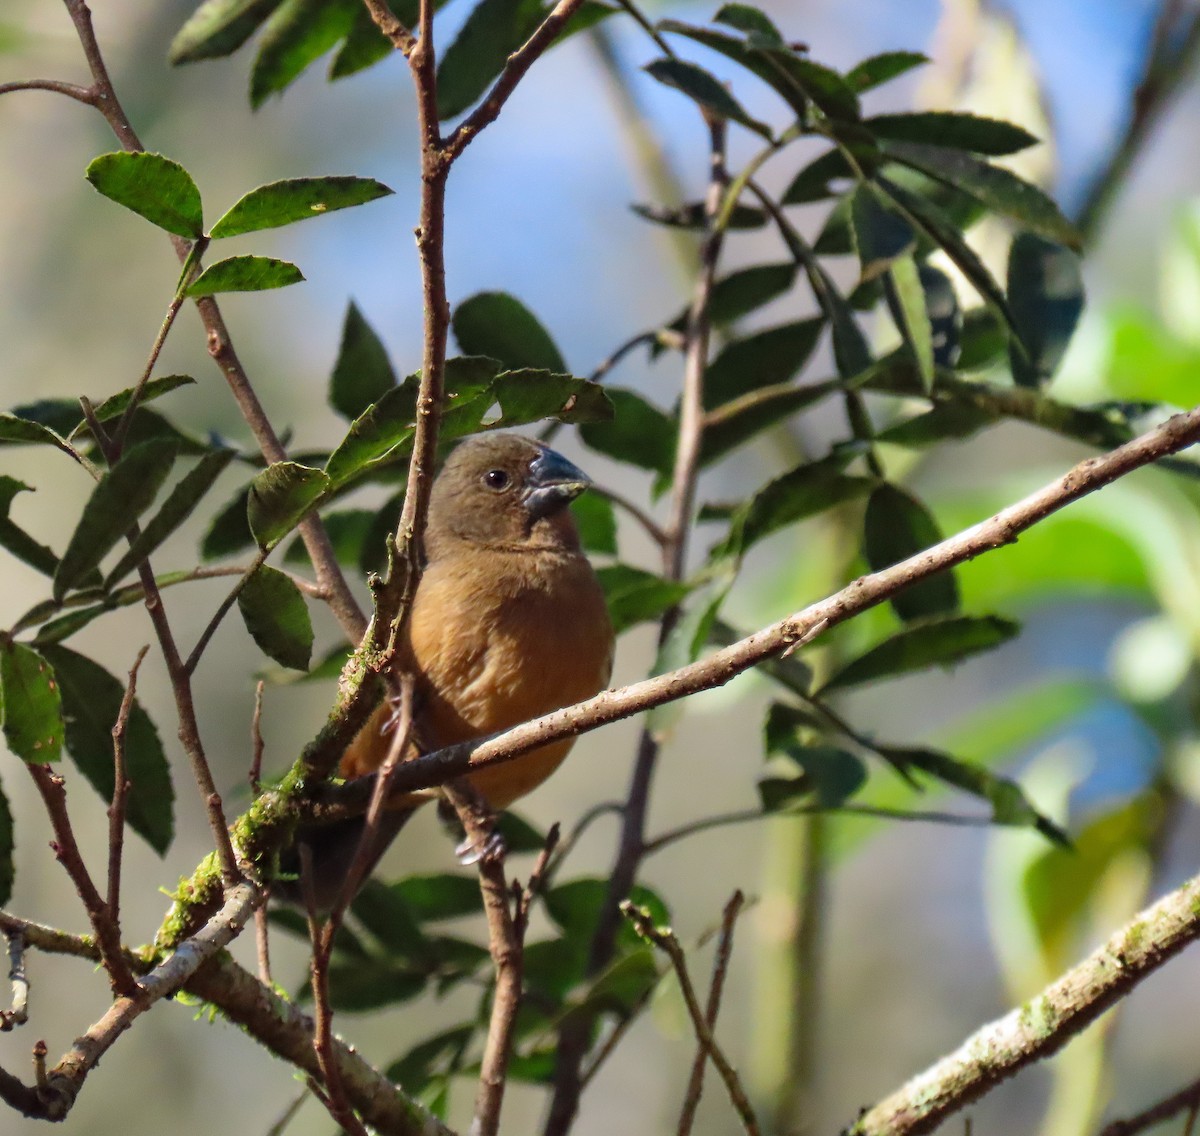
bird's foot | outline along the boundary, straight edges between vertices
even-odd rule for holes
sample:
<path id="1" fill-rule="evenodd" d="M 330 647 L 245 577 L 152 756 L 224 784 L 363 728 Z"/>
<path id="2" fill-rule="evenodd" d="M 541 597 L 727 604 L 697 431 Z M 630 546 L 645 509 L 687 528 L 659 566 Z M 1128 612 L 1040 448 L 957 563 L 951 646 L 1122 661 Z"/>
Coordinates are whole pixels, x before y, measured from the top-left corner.
<path id="1" fill-rule="evenodd" d="M 485 835 L 482 840 L 475 840 L 468 836 L 455 847 L 455 854 L 462 866 L 471 866 L 483 860 L 494 860 L 503 858 L 507 850 L 503 836 L 498 832 L 493 830 Z"/>

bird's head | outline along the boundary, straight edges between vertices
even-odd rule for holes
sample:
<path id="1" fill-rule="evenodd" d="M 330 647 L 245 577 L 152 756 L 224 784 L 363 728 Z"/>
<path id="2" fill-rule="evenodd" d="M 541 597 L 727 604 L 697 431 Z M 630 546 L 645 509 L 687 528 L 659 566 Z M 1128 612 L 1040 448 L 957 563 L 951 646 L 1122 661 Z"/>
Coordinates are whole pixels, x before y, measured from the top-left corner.
<path id="1" fill-rule="evenodd" d="M 438 555 L 440 545 L 456 539 L 489 546 L 547 546 L 578 549 L 578 537 L 567 506 L 591 484 L 589 477 L 558 452 L 538 442 L 517 435 L 500 433 L 476 435 L 457 445 L 433 485 L 426 541 L 430 557 Z"/>

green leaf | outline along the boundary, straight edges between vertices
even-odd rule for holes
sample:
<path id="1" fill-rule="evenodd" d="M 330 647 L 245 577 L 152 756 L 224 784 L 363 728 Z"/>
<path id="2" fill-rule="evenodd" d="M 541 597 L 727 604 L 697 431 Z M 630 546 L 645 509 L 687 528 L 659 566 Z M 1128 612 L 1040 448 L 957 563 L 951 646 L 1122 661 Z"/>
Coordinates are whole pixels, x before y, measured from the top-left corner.
<path id="1" fill-rule="evenodd" d="M 374 527 L 376 513 L 362 508 L 324 514 L 322 520 L 337 560 L 343 564 L 359 564 L 362 553 L 364 541 Z M 298 536 L 289 545 L 283 557 L 285 563 L 306 566 L 312 565 L 302 537 Z"/>
<path id="2" fill-rule="evenodd" d="M 835 71 L 784 46 L 763 45 L 760 40 L 753 44 L 757 52 L 768 57 L 771 61 L 800 92 L 834 122 L 856 123 L 861 115 L 857 95 L 844 78 Z"/>
<path id="3" fill-rule="evenodd" d="M 501 407 L 502 417 L 498 422 L 488 424 L 490 429 L 527 424 L 551 417 L 567 422 L 608 422 L 614 419 L 614 409 L 608 394 L 600 384 L 582 378 L 540 370 L 523 369 L 503 372 L 496 377 L 492 390 Z M 469 430 L 461 432 L 473 432 L 476 427 L 473 423 Z"/>
<path id="4" fill-rule="evenodd" d="M 424 970 L 414 970 L 410 964 L 395 961 L 387 957 L 355 958 L 342 962 L 336 962 L 329 968 L 330 1000 L 333 1010 L 348 1013 L 362 1012 L 410 1000 L 424 992 L 428 983 L 428 978 Z"/>
<path id="5" fill-rule="evenodd" d="M 26 762 L 51 763 L 61 758 L 64 730 L 61 693 L 52 668 L 41 654 L 25 644 L 10 642 L 0 648 L 0 688 L 3 694 L 3 733 L 9 750 Z"/>
<path id="6" fill-rule="evenodd" d="M 923 295 L 925 312 L 930 326 L 932 361 L 937 367 L 954 367 L 960 356 L 963 325 L 963 314 L 959 305 L 957 293 L 952 282 L 945 272 L 924 262 L 918 262 L 917 271 L 919 282 Z"/>
<path id="7" fill-rule="evenodd" d="M 125 691 L 124 684 L 94 661 L 61 645 L 47 644 L 40 649 L 52 665 L 62 693 L 67 751 L 78 769 L 105 802 L 111 801 L 115 779 L 112 730 L 118 718 Z M 126 776 L 130 786 L 126 800 L 126 822 L 162 856 L 169 849 L 174 833 L 173 805 L 174 793 L 166 755 L 154 724 L 135 697 L 126 727 L 125 744 Z"/>
<path id="8" fill-rule="evenodd" d="M 687 595 L 690 588 L 688 584 L 669 581 L 651 573 L 628 565 L 616 564 L 597 568 L 596 573 L 606 598 L 615 633 L 619 634 L 638 623 L 656 619 Z"/>
<path id="9" fill-rule="evenodd" d="M 481 0 L 472 10 L 455 39 L 441 56 L 437 74 L 437 111 L 439 120 L 446 120 L 464 112 L 484 94 L 494 79 L 501 73 L 510 54 L 521 46 L 542 20 L 541 0 Z"/>
<path id="10" fill-rule="evenodd" d="M 138 400 L 139 406 L 152 401 L 181 387 L 195 384 L 196 380 L 188 375 L 172 375 L 149 380 L 142 388 Z M 123 414 L 131 401 L 134 388 L 129 388 L 105 399 L 93 408 L 94 416 L 101 422 L 106 422 Z M 72 439 L 82 434 L 90 434 L 90 430 L 85 419 L 76 412 L 77 423 L 67 436 Z"/>
<path id="11" fill-rule="evenodd" d="M 1079 235 L 1054 202 L 1039 189 L 1006 169 L 982 161 L 958 150 L 915 143 L 891 141 L 884 144 L 884 151 L 890 157 L 954 188 L 969 193 L 995 214 L 1011 218 L 1025 228 L 1049 240 L 1077 249 L 1081 243 Z"/>
<path id="12" fill-rule="evenodd" d="M 236 456 L 232 450 L 217 450 L 204 456 L 173 489 L 159 510 L 143 529 L 105 579 L 104 587 L 109 590 L 129 571 L 162 544 L 189 516 L 220 474 Z"/>
<path id="13" fill-rule="evenodd" d="M 899 258 L 891 263 L 886 284 L 889 299 L 893 300 L 897 326 L 914 357 L 925 392 L 932 392 L 934 382 L 934 351 L 932 327 L 917 263 L 910 254 Z"/>
<path id="14" fill-rule="evenodd" d="M 963 313 L 962 328 L 960 335 L 960 352 L 954 365 L 961 371 L 982 370 L 990 368 L 998 364 L 1008 344 L 1008 337 L 1003 323 L 992 308 L 982 306 L 968 309 Z"/>
<path id="15" fill-rule="evenodd" d="M 958 111 L 936 111 L 879 115 L 865 120 L 863 125 L 880 138 L 896 141 L 927 144 L 992 156 L 1002 156 L 1015 153 L 1039 143 L 1038 138 L 1014 123 Z"/>
<path id="16" fill-rule="evenodd" d="M 283 666 L 298 670 L 307 670 L 311 655 L 313 632 L 306 604 L 298 588 L 285 574 L 264 564 L 247 581 L 238 596 L 238 606 L 248 631 L 255 642 L 266 655 Z"/>
<path id="17" fill-rule="evenodd" d="M 617 528 L 614 507 L 610 500 L 595 492 L 588 492 L 575 499 L 570 507 L 576 523 L 584 549 L 593 554 L 616 556 L 617 552 Z"/>
<path id="18" fill-rule="evenodd" d="M 764 812 L 784 811 L 802 797 L 811 797 L 818 808 L 838 809 L 863 786 L 867 777 L 866 767 L 860 759 L 846 750 L 832 745 L 816 744 L 806 745 L 794 744 L 783 752 L 802 769 L 802 775 L 796 779 L 766 778 L 759 782 L 760 799 Z"/>
<path id="19" fill-rule="evenodd" d="M 478 914 L 482 906 L 478 881 L 472 877 L 458 873 L 437 873 L 408 876 L 390 885 L 406 904 L 417 920 L 424 922 L 451 919 Z"/>
<path id="20" fill-rule="evenodd" d="M 851 89 L 860 94 L 883 84 L 915 68 L 929 62 L 928 57 L 920 53 L 904 51 L 892 51 L 878 54 L 870 57 L 853 67 L 844 77 Z"/>
<path id="21" fill-rule="evenodd" d="M 907 220 L 886 204 L 878 190 L 869 183 L 859 183 L 849 196 L 849 210 L 855 249 L 860 259 L 862 279 L 869 280 L 886 272 L 897 259 L 911 254 L 916 244 L 915 232 Z"/>
<path id="22" fill-rule="evenodd" d="M 710 319 L 715 324 L 729 324 L 757 310 L 790 290 L 794 283 L 797 269 L 794 263 L 785 262 L 754 266 L 734 272 L 716 281 L 713 288 L 709 308 Z M 671 327 L 681 329 L 686 326 L 687 314 L 686 310 L 672 322 Z"/>
<path id="23" fill-rule="evenodd" d="M 1047 385 L 1061 362 L 1083 309 L 1084 300 L 1082 274 L 1078 256 L 1063 246 L 1031 233 L 1017 233 L 1009 254 L 1007 289 L 1009 306 L 1024 352 L 1010 347 L 1010 362 L 1014 379 L 1019 385 L 1039 389 Z"/>
<path id="24" fill-rule="evenodd" d="M 727 3 L 720 8 L 713 18 L 714 22 L 721 23 L 746 33 L 755 33 L 782 45 L 783 37 L 768 16 L 758 8 L 742 3 Z"/>
<path id="25" fill-rule="evenodd" d="M 781 205 L 803 204 L 826 199 L 835 195 L 835 191 L 830 185 L 830 181 L 852 177 L 854 173 L 842 149 L 835 148 L 816 158 L 796 174 L 780 200 Z"/>
<path id="26" fill-rule="evenodd" d="M 330 66 L 329 77 L 331 82 L 357 73 L 391 56 L 395 49 L 390 40 L 381 32 L 365 6 L 359 9 L 355 15 L 353 24 Z M 388 3 L 394 14 L 398 8 L 410 9 L 415 15 L 415 6 L 411 4 Z M 413 20 L 401 18 L 401 24 L 412 26 Z"/>
<path id="27" fill-rule="evenodd" d="M 69 454 L 74 452 L 63 436 L 52 427 L 16 414 L 2 413 L 0 417 L 0 444 L 50 444 Z"/>
<path id="28" fill-rule="evenodd" d="M 267 21 L 251 75 L 250 100 L 253 108 L 259 108 L 271 94 L 283 91 L 313 62 L 331 49 L 351 32 L 358 9 L 357 0 L 284 0 Z"/>
<path id="29" fill-rule="evenodd" d="M 885 482 L 875 488 L 868 501 L 865 513 L 863 553 L 872 571 L 880 571 L 929 548 L 941 541 L 942 535 L 933 516 L 921 502 L 897 486 Z M 948 570 L 904 589 L 891 597 L 890 602 L 899 617 L 906 622 L 930 616 L 950 615 L 959 609 L 959 597 L 954 575 Z"/>
<path id="30" fill-rule="evenodd" d="M 168 51 L 168 59 L 173 65 L 229 55 L 242 45 L 279 5 L 282 0 L 204 0 L 196 9 L 173 39 Z"/>
<path id="31" fill-rule="evenodd" d="M 745 337 L 727 342 L 706 368 L 704 383 L 704 404 L 708 411 L 752 390 L 789 382 L 804 366 L 812 356 L 824 325 L 824 317 L 818 316 L 761 330 Z"/>
<path id="32" fill-rule="evenodd" d="M 59 601 L 91 573 L 152 502 L 174 463 L 179 448 L 173 440 L 154 439 L 128 448 L 116 465 L 106 472 L 94 489 L 55 572 L 53 590 L 54 600 Z"/>
<path id="33" fill-rule="evenodd" d="M 972 617 L 956 616 L 904 629 L 845 665 L 826 682 L 823 691 L 839 689 L 879 679 L 889 678 L 934 666 L 949 666 L 975 654 L 990 650 L 1016 636 L 1020 626 L 1013 621 L 997 616 Z"/>
<path id="34" fill-rule="evenodd" d="M 31 491 L 33 487 L 6 475 L 0 475 L 0 546 L 17 558 L 45 575 L 52 577 L 57 569 L 58 558 L 50 549 L 34 539 L 10 519 L 9 514 L 15 495 L 22 491 Z"/>
<path id="35" fill-rule="evenodd" d="M 0 789 L 0 907 L 7 906 L 11 898 L 15 874 L 13 854 L 15 846 L 13 820 L 10 804 L 5 794 Z"/>
<path id="36" fill-rule="evenodd" d="M 211 523 L 201 543 L 200 553 L 202 558 L 209 561 L 236 554 L 254 546 L 255 542 L 247 517 L 249 493 L 249 486 L 245 486 L 218 514 Z"/>
<path id="37" fill-rule="evenodd" d="M 943 782 L 989 802 L 992 807 L 992 819 L 995 824 L 1022 827 L 1032 827 L 1057 844 L 1067 846 L 1070 842 L 1061 829 L 1037 810 L 1029 801 L 1019 785 L 1007 778 L 995 775 L 982 766 L 961 760 L 939 751 L 920 747 L 880 746 L 874 747 L 878 753 L 894 765 L 908 778 L 914 769 L 920 770 Z"/>
<path id="38" fill-rule="evenodd" d="M 468 355 L 488 356 L 499 361 L 509 370 L 539 369 L 562 374 L 568 371 L 565 361 L 550 335 L 529 309 L 513 296 L 502 292 L 480 292 L 462 302 L 455 310 L 452 317 L 452 329 L 461 350 Z"/>
<path id="39" fill-rule="evenodd" d="M 842 472 L 849 456 L 835 456 L 801 465 L 768 483 L 735 511 L 728 536 L 711 554 L 713 559 L 743 555 L 750 547 L 778 530 L 866 493 L 876 484 L 874 479 L 847 475 Z"/>
<path id="40" fill-rule="evenodd" d="M 272 547 L 298 524 L 330 488 L 330 479 L 323 471 L 291 462 L 278 462 L 269 466 L 251 481 L 247 502 L 247 517 L 250 529 L 260 548 Z"/>
<path id="41" fill-rule="evenodd" d="M 982 429 L 997 422 L 997 415 L 971 404 L 947 400 L 937 404 L 930 410 L 890 426 L 876 436 L 876 441 L 916 448 L 922 448 L 947 439 L 961 439 L 970 437 Z"/>
<path id="42" fill-rule="evenodd" d="M 356 304 L 351 300 L 346 312 L 338 357 L 333 370 L 329 390 L 329 402 L 332 408 L 351 422 L 398 384 L 384 345 L 362 315 Z"/>
<path id="43" fill-rule="evenodd" d="M 635 203 L 630 207 L 634 212 L 648 221 L 668 227 L 696 231 L 701 231 L 707 228 L 709 220 L 705 202 L 690 202 L 677 207 L 670 207 Z M 737 203 L 733 206 L 726 224 L 726 230 L 744 230 L 762 228 L 766 223 L 767 213 L 762 209 Z"/>
<path id="44" fill-rule="evenodd" d="M 804 387 L 794 387 L 782 384 L 752 392 L 721 407 L 709 416 L 701 445 L 701 464 L 706 466 L 725 456 L 751 438 L 808 407 L 825 399 L 840 386 L 836 381 Z"/>
<path id="45" fill-rule="evenodd" d="M 750 116 L 720 81 L 709 72 L 696 65 L 678 58 L 661 58 L 646 65 L 644 69 L 654 78 L 665 85 L 678 90 L 712 115 L 740 123 L 765 138 L 771 139 L 772 135 L 768 125 Z"/>
<path id="46" fill-rule="evenodd" d="M 354 918 L 393 956 L 423 962 L 430 961 L 431 943 L 419 926 L 414 913 L 396 889 L 370 877 L 365 882 L 352 902 L 351 909 Z"/>
<path id="47" fill-rule="evenodd" d="M 623 388 L 605 388 L 614 409 L 614 418 L 608 422 L 583 424 L 579 432 L 584 443 L 592 449 L 625 463 L 654 471 L 665 477 L 670 476 L 674 460 L 676 427 L 672 418 L 634 392 Z"/>
<path id="48" fill-rule="evenodd" d="M 242 292 L 274 289 L 302 282 L 305 278 L 296 265 L 280 259 L 254 255 L 238 255 L 221 260 L 206 268 L 185 290 L 185 295 L 194 299 L 224 292 Z"/>
<path id="49" fill-rule="evenodd" d="M 449 1072 L 461 1059 L 475 1033 L 476 1027 L 472 1022 L 438 1034 L 414 1046 L 387 1068 L 386 1075 L 388 1079 L 410 1093 L 427 1083 L 436 1071 Z"/>
<path id="50" fill-rule="evenodd" d="M 363 204 L 394 193 L 389 187 L 373 179 L 348 176 L 287 179 L 260 186 L 246 194 L 216 222 L 209 234 L 214 240 L 287 225 L 342 209 Z"/>
<path id="51" fill-rule="evenodd" d="M 186 238 L 195 239 L 203 235 L 203 219 L 200 193 L 189 173 L 179 164 L 159 154 L 143 152 L 115 152 L 98 156 L 89 164 L 85 177 L 100 193 L 143 217 L 168 232 Z"/>

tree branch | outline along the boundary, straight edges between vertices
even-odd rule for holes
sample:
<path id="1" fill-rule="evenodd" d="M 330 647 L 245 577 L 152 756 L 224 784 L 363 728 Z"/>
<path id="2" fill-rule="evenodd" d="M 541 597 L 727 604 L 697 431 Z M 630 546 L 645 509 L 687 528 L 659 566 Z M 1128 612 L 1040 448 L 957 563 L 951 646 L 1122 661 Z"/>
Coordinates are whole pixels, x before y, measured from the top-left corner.
<path id="1" fill-rule="evenodd" d="M 977 1031 L 953 1052 L 858 1118 L 846 1131 L 846 1136 L 911 1136 L 932 1131 L 947 1118 L 1025 1066 L 1052 1054 L 1146 978 L 1200 935 L 1200 875 L 1151 906 L 1110 937 L 1106 943 L 1024 1005 Z"/>

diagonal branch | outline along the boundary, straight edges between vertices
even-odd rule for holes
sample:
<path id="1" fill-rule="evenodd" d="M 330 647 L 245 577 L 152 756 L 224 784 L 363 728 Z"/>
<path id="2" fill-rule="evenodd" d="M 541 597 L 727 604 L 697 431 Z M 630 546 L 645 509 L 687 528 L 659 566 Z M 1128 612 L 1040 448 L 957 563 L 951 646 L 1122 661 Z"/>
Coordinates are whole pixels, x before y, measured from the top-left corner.
<path id="1" fill-rule="evenodd" d="M 1195 878 L 1146 909 L 1108 939 L 1106 943 L 1024 1005 L 979 1030 L 960 1047 L 858 1118 L 846 1131 L 846 1136 L 911 1136 L 932 1131 L 950 1116 L 1025 1066 L 1049 1056 L 1200 935 L 1200 877 Z"/>

